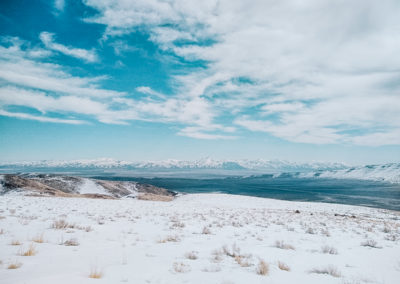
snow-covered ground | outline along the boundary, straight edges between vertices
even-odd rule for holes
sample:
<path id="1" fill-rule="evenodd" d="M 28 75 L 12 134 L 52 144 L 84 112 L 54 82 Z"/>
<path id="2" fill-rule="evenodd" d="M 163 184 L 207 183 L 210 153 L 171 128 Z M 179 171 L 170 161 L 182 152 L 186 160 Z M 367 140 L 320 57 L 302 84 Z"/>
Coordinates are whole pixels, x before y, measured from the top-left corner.
<path id="1" fill-rule="evenodd" d="M 292 202 L 250 197 L 218 194 L 197 194 L 181 196 L 171 202 L 144 201 L 133 199 L 109 200 L 77 198 L 58 198 L 32 197 L 15 194 L 0 196 L 0 284 L 35 283 L 170 283 L 348 283 L 400 283 L 400 212 L 332 204 Z M 89 278 L 89 274 L 96 272 L 102 275 L 99 279 Z M 30 256 L 23 256 L 30 248 L 35 252 Z M 7 269 L 14 264 L 17 269 Z M 267 275 L 259 275 L 262 270 Z M 262 260 L 266 265 L 260 267 Z"/>

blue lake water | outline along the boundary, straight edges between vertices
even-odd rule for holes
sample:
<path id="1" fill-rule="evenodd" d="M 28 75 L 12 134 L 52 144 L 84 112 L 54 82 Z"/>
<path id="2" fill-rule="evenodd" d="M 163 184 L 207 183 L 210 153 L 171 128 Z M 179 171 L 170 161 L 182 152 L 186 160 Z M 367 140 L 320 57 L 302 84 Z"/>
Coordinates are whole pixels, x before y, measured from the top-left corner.
<path id="1" fill-rule="evenodd" d="M 262 197 L 286 200 L 337 203 L 344 204 L 365 206 L 395 210 L 400 211 L 400 185 L 380 182 L 364 181 L 360 180 L 311 178 L 275 177 L 268 175 L 261 176 L 241 177 L 212 178 L 208 179 L 182 178 L 151 178 L 96 176 L 96 178 L 111 180 L 115 180 L 136 181 L 166 188 L 170 190 L 182 193 L 206 193 L 215 192 Z"/>

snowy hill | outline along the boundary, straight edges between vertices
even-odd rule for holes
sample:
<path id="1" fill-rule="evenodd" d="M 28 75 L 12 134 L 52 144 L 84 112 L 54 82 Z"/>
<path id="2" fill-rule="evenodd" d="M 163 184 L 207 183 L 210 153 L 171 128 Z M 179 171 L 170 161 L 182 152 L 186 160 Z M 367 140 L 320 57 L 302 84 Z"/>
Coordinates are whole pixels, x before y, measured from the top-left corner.
<path id="1" fill-rule="evenodd" d="M 87 178 L 48 174 L 21 174 L 17 175 L 8 174 L 4 175 L 0 175 L 0 194 L 6 194 L 14 192 L 20 192 L 30 194 L 36 194 L 50 196 L 79 196 L 105 198 L 140 197 L 144 195 L 151 195 L 154 197 L 160 196 L 165 197 L 173 197 L 175 193 L 162 188 L 147 184 L 144 184 L 132 181 L 109 181 Z"/>
<path id="2" fill-rule="evenodd" d="M 335 170 L 320 170 L 312 172 L 306 173 L 302 173 L 299 177 L 314 177 L 325 178 L 348 179 L 355 179 L 366 180 L 381 181 L 393 183 L 400 183 L 400 163 L 390 163 L 392 164 L 376 165 L 370 165 L 355 167 L 348 168 Z"/>

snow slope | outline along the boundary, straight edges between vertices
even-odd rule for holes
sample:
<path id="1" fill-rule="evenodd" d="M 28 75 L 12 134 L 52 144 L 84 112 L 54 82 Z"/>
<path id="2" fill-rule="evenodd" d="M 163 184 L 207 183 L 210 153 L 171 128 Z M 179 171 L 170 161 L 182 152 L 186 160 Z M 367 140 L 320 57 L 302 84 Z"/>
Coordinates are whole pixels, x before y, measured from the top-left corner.
<path id="1" fill-rule="evenodd" d="M 83 182 L 79 187 L 79 192 L 77 193 L 84 194 L 94 194 L 111 195 L 107 190 L 106 192 L 105 188 L 95 183 L 93 180 L 85 178 L 86 179 L 82 179 L 83 181 Z"/>
<path id="2" fill-rule="evenodd" d="M 134 199 L 106 200 L 101 199 L 30 197 L 10 194 L 0 197 L 0 284 L 91 283 L 255 283 L 374 283 L 397 284 L 400 277 L 400 216 L 398 212 L 359 207 L 331 204 L 292 202 L 250 197 L 218 194 L 201 194 L 181 196 L 171 202 L 142 201 Z M 258 275 L 257 270 L 261 259 L 269 265 L 268 275 Z M 36 252 L 34 256 L 21 256 L 32 244 Z M 94 269 L 102 273 L 101 279 L 90 279 L 89 275 Z M 55 229 L 54 223 L 64 219 L 67 228 Z M 6 269 L 12 264 L 22 264 L 18 269 Z M 22 245 L 10 245 L 18 241 Z M 285 263 L 289 271 L 282 269 Z M 35 243 L 42 237 L 43 242 Z"/>

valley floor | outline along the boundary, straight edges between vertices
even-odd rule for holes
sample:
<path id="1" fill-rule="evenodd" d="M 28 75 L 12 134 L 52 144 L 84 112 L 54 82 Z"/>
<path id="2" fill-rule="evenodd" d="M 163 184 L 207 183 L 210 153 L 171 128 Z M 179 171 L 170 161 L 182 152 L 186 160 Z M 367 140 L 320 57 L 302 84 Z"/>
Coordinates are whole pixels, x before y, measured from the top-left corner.
<path id="1" fill-rule="evenodd" d="M 171 202 L 144 201 L 133 199 L 111 200 L 72 198 L 31 197 L 11 194 L 0 196 L 0 284 L 37 283 L 188 283 L 399 283 L 400 275 L 400 212 L 332 204 L 292 202 L 250 197 L 219 194 L 192 194 L 180 196 Z"/>

